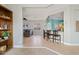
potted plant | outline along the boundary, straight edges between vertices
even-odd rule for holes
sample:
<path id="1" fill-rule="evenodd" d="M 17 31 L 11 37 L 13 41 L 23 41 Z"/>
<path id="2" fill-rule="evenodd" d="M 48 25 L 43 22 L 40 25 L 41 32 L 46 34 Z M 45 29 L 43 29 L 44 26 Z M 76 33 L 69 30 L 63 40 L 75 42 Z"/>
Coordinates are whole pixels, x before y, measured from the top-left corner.
<path id="1" fill-rule="evenodd" d="M 7 40 L 9 36 L 9 32 L 5 31 L 3 31 L 2 34 L 3 39 Z"/>

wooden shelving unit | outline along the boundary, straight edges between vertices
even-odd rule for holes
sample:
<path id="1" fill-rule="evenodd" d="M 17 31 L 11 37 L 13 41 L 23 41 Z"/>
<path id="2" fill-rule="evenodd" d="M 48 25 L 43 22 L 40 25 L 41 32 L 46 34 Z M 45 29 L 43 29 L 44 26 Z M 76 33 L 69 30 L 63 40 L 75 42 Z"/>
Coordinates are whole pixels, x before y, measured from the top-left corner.
<path id="1" fill-rule="evenodd" d="M 12 11 L 9 10 L 9 9 L 6 8 L 1 5 L 0 5 L 0 38 L 2 36 L 2 32 L 7 31 L 10 35 L 9 35 L 9 38 L 7 39 L 7 41 L 5 39 L 2 39 L 2 40 L 4 40 L 4 42 L 2 42 L 0 41 L 0 47 L 1 47 L 1 44 L 5 44 L 7 46 L 7 50 L 13 47 L 13 20 L 12 20 Z M 1 39 L 0 40 L 1 40 Z"/>

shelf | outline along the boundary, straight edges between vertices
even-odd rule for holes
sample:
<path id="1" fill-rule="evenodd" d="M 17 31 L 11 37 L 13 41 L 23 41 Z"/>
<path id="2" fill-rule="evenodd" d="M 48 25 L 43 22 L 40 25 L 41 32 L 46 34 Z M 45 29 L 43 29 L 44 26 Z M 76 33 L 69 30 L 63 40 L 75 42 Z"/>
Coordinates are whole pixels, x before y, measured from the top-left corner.
<path id="1" fill-rule="evenodd" d="M 8 31 L 10 29 L 0 29 L 0 31 Z"/>
<path id="2" fill-rule="evenodd" d="M 8 46 L 6 48 L 7 50 L 13 47 L 13 18 L 12 20 L 13 16 L 13 12 L 9 10 L 2 6 L 0 6 L 0 35 L 1 37 L 4 31 L 11 33 L 9 35 L 11 36 L 7 39 L 9 40 L 0 39 L 0 47 L 4 45 Z"/>
<path id="3" fill-rule="evenodd" d="M 4 39 L 0 39 L 0 42 L 6 41 Z"/>
<path id="4" fill-rule="evenodd" d="M 8 38 L 7 40 L 1 39 L 0 40 L 0 46 L 3 46 L 7 44 Z"/>
<path id="5" fill-rule="evenodd" d="M 0 19 L 8 20 L 12 20 L 1 16 L 0 16 Z"/>

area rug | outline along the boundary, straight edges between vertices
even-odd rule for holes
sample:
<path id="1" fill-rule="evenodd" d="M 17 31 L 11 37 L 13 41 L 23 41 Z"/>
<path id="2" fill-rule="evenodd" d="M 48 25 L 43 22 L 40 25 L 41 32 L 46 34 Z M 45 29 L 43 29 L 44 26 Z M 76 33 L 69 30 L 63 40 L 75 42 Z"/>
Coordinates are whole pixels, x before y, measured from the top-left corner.
<path id="1" fill-rule="evenodd" d="M 5 53 L 5 55 L 58 55 L 56 53 L 45 48 L 14 48 Z"/>

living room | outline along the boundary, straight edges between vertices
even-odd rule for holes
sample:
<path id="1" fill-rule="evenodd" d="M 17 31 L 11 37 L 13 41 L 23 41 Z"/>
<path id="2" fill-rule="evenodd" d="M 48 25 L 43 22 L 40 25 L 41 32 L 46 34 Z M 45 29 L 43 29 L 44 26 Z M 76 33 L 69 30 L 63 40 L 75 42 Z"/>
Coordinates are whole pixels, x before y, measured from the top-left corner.
<path id="1" fill-rule="evenodd" d="M 56 17 L 55 19 L 59 18 L 60 20 L 60 18 L 63 19 L 64 23 L 63 21 L 64 25 L 64 31 L 61 29 L 62 30 L 58 30 L 64 32 L 63 35 L 62 34 L 63 38 L 62 42 L 63 41 L 64 42 L 58 43 L 60 42 L 56 43 L 55 44 L 57 45 L 53 45 L 53 42 L 50 42 L 45 40 L 46 43 L 43 43 L 46 45 L 47 43 L 47 41 L 49 46 L 46 48 L 53 49 L 48 47 L 50 46 L 56 46 L 58 47 L 56 48 L 61 50 L 58 52 L 62 53 L 63 52 L 62 48 L 64 48 L 64 51 L 67 51 L 63 53 L 66 54 L 79 54 L 79 50 L 78 52 L 79 46 L 79 38 L 78 34 L 79 36 L 78 29 L 79 31 L 78 26 L 79 22 L 78 24 L 79 19 L 78 14 L 79 16 L 79 5 L 69 4 L 66 5 L 66 4 L 61 5 L 63 4 L 4 4 L 3 6 L 9 9 L 13 12 L 13 47 L 16 48 L 33 47 L 31 48 L 36 47 L 38 46 L 39 47 L 41 46 L 39 43 L 39 46 L 37 44 L 34 46 L 31 44 L 33 46 L 30 46 L 27 44 L 24 45 L 24 43 L 25 41 L 25 43 L 30 41 L 26 41 L 26 40 L 24 41 L 23 31 L 23 19 L 26 18 L 28 22 L 29 20 L 32 25 L 31 21 L 32 22 L 34 22 L 32 23 L 36 25 L 33 27 L 36 27 L 35 29 L 38 29 L 40 28 L 36 28 L 39 27 L 37 26 L 41 24 L 42 21 L 43 23 L 43 27 L 40 27 L 42 28 L 45 27 L 48 17 L 51 17 L 48 19 L 52 18 L 52 16 Z M 37 33 L 37 31 L 36 30 L 33 32 L 37 35 L 37 34 L 42 34 L 41 35 L 42 39 L 43 37 L 43 29 L 41 29 L 42 31 L 41 33 L 40 32 L 40 30 L 39 30 L 38 31 L 40 33 Z M 32 38 L 40 39 L 39 38 L 38 36 L 32 36 Z M 64 47 L 67 47 L 64 45 L 67 45 L 69 49 L 68 50 Z M 54 23 L 56 22 L 56 24 L 60 24 L 56 21 L 54 21 Z M 50 27 L 48 26 L 49 28 L 47 29 L 50 29 Z M 40 41 L 38 40 L 35 42 Z M 68 52 L 71 51 L 71 53 Z M 49 23 L 51 22 L 50 20 Z M 30 44 L 31 43 L 33 42 L 30 42 Z M 61 45 L 63 44 L 64 46 Z M 27 37 L 26 39 L 28 39 Z M 52 43 L 52 45 L 50 44 Z M 45 47 L 47 46 L 43 46 Z M 72 49 L 73 47 L 73 51 Z M 63 47 L 60 47 L 61 46 Z"/>

